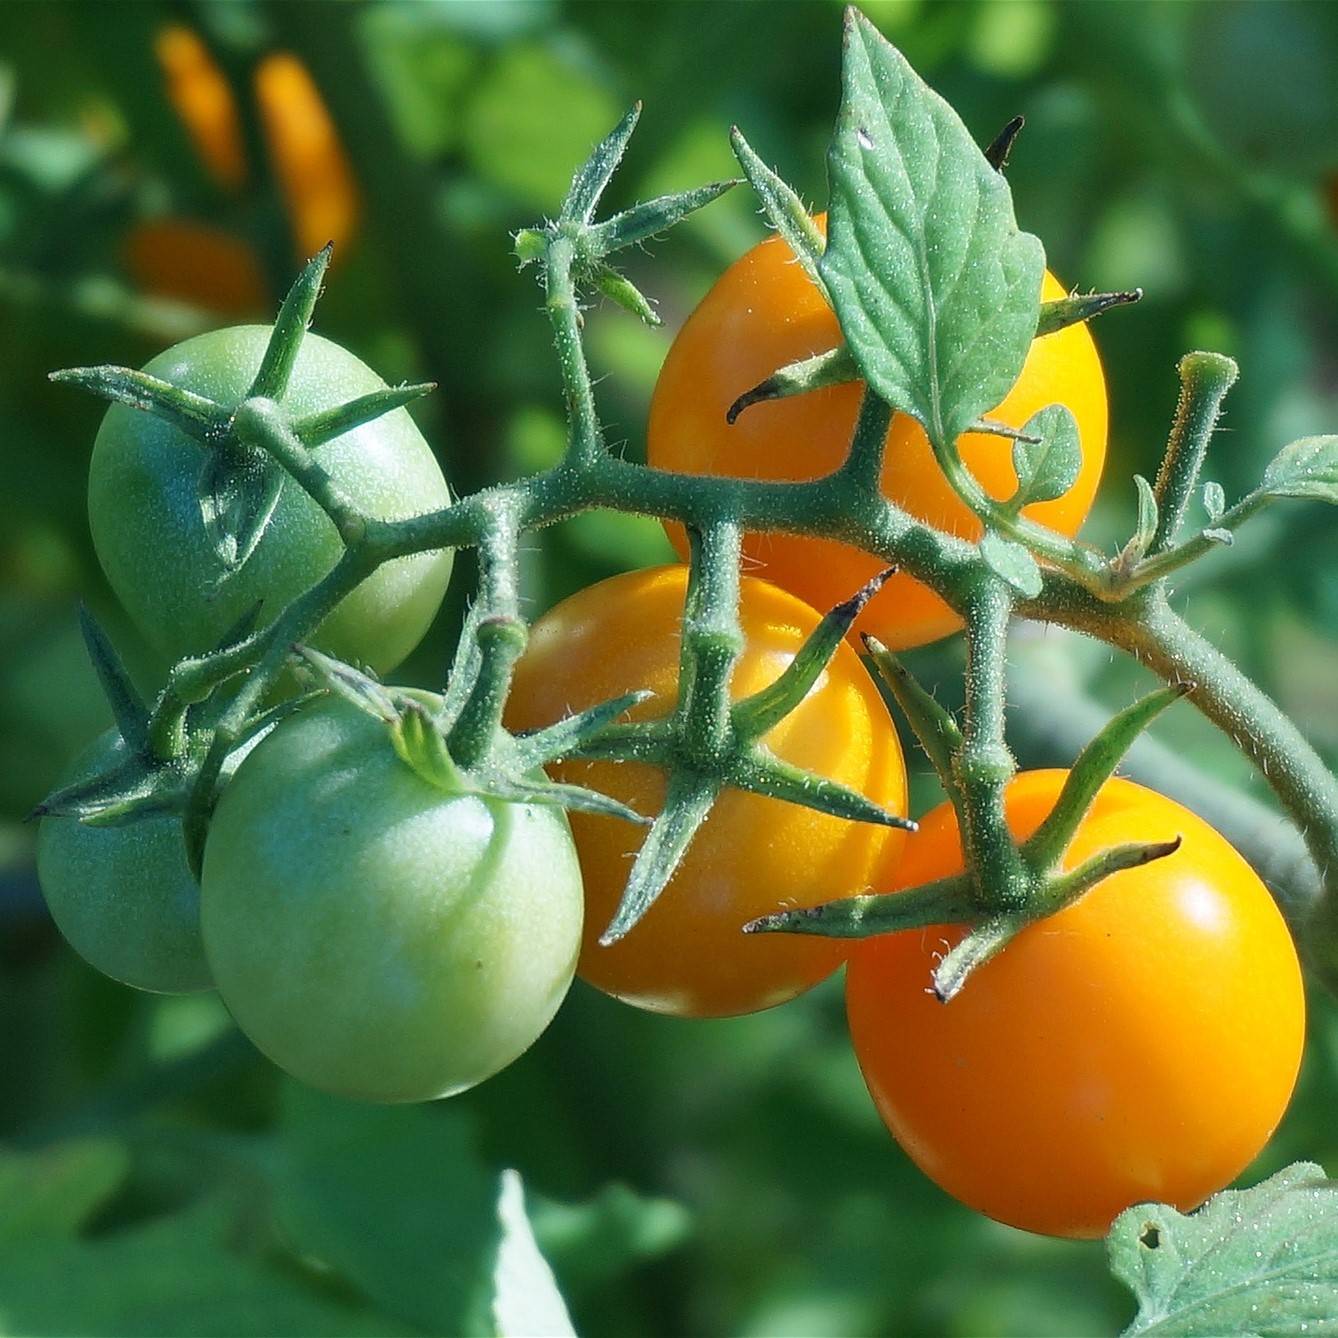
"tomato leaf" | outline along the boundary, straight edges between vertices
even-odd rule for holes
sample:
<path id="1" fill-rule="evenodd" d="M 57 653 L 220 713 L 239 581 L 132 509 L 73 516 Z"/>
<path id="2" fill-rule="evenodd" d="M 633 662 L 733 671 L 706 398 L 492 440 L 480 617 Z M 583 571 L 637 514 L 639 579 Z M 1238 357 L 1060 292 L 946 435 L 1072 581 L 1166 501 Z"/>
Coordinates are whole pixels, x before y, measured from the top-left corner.
<path id="1" fill-rule="evenodd" d="M 828 158 L 831 193 L 828 238 L 820 269 L 847 340 L 866 380 L 885 401 L 917 418 L 937 447 L 949 446 L 968 425 L 999 403 L 1017 379 L 1037 325 L 1044 258 L 1039 240 L 1017 228 L 1008 184 L 989 164 L 954 111 L 922 82 L 899 52 L 862 16 L 850 9 L 846 25 L 842 104 Z"/>
<path id="2" fill-rule="evenodd" d="M 205 1200 L 188 1211 L 86 1238 L 48 1239 L 33 1237 L 11 1241 L 0 1254 L 0 1286 L 5 1334 L 76 1334 L 144 1338 L 169 1333 L 186 1338 L 219 1335 L 321 1334 L 333 1338 L 409 1336 L 420 1331 L 334 1297 L 294 1267 L 275 1267 L 259 1254 L 232 1248 L 237 1231 L 237 1211 L 220 1200 Z"/>
<path id="3" fill-rule="evenodd" d="M 219 559 L 230 572 L 239 569 L 253 554 L 264 534 L 279 499 L 285 475 L 281 469 L 249 461 L 239 461 L 234 452 L 216 448 L 208 452 L 199 477 L 198 496 L 201 519 L 208 537 Z"/>
<path id="4" fill-rule="evenodd" d="M 622 1183 L 609 1184 L 589 1200 L 574 1204 L 557 1202 L 529 1192 L 527 1199 L 535 1236 L 544 1255 L 551 1262 L 566 1294 L 577 1299 L 623 1274 L 637 1264 L 661 1256 L 679 1245 L 688 1233 L 691 1219 L 685 1207 L 669 1199 L 642 1197 Z"/>
<path id="5" fill-rule="evenodd" d="M 1260 491 L 1272 497 L 1311 498 L 1329 502 L 1338 502 L 1338 436 L 1329 435 L 1303 438 L 1289 444 L 1271 461 L 1264 474 Z"/>
<path id="6" fill-rule="evenodd" d="M 520 1174 L 510 1168 L 502 1172 L 497 1209 L 501 1230 L 493 1272 L 492 1313 L 498 1338 L 529 1338 L 533 1335 L 550 1335 L 554 1338 L 574 1338 L 576 1333 L 551 1268 L 538 1247 L 526 1209 Z"/>
<path id="7" fill-rule="evenodd" d="M 129 1157 L 120 1142 L 100 1137 L 72 1139 L 29 1153 L 0 1148 L 0 1242 L 7 1245 L 74 1236 L 122 1185 L 129 1170 Z"/>
<path id="8" fill-rule="evenodd" d="M 1161 1204 L 1131 1207 L 1117 1218 L 1106 1243 L 1112 1272 L 1136 1294 L 1140 1310 L 1125 1336 L 1152 1335 L 1181 1338 L 1221 1338 L 1225 1335 L 1333 1334 L 1338 1286 L 1338 1182 L 1327 1179 L 1321 1166 L 1298 1162 L 1249 1190 L 1222 1192 L 1189 1217 Z"/>
<path id="9" fill-rule="evenodd" d="M 1064 406 L 1056 404 L 1039 410 L 1023 425 L 1023 435 L 1014 441 L 1012 455 L 1014 470 L 1018 479 L 1018 488 L 1008 505 L 1013 511 L 1031 503 L 1053 500 L 1064 495 L 1077 480 L 1082 461 L 1077 425 L 1072 413 Z"/>
<path id="10" fill-rule="evenodd" d="M 981 557 L 990 569 L 1026 598 L 1034 598 L 1039 595 L 1042 587 L 1041 571 L 1030 552 L 1020 544 L 1005 538 L 993 531 L 988 531 L 979 543 Z"/>

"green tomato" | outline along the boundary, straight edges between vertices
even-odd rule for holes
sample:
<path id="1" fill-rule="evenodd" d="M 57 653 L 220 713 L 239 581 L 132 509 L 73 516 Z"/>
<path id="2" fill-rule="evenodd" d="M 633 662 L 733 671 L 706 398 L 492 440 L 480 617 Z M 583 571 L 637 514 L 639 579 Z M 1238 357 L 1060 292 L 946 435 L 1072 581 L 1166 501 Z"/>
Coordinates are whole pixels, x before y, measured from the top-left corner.
<path id="1" fill-rule="evenodd" d="M 39 880 L 53 919 L 72 947 L 94 967 L 116 980 L 143 990 L 166 993 L 183 993 L 208 989 L 214 984 L 204 954 L 200 929 L 199 890 L 188 866 L 180 822 L 175 816 L 153 816 L 112 826 L 91 826 L 71 817 L 46 817 L 40 825 L 37 858 Z M 115 728 L 102 735 L 79 758 L 60 784 L 75 783 L 116 764 L 125 754 L 125 745 Z"/>
<path id="2" fill-rule="evenodd" d="M 254 551 L 239 569 L 229 571 L 216 553 L 199 514 L 198 483 L 208 452 L 169 423 L 150 414 L 114 404 L 106 414 L 93 447 L 89 483 L 90 526 L 97 555 L 118 597 L 147 637 L 173 659 L 210 651 L 259 600 L 265 622 L 331 570 L 343 550 L 330 520 L 291 479 L 286 479 L 268 527 Z M 312 642 L 333 655 L 385 672 L 400 662 L 420 640 L 435 615 L 449 580 L 453 554 L 443 551 L 404 557 L 381 566 L 344 599 L 325 620 Z M 375 519 L 402 519 L 449 505 L 449 490 L 431 450 L 405 409 L 398 409 L 315 448 L 314 456 L 348 497 Z M 231 407 L 244 399 L 265 350 L 270 327 L 242 325 L 189 338 L 153 359 L 143 370 Z M 384 388 L 385 383 L 353 354 L 310 332 L 304 338 L 281 405 L 297 418 Z"/>
<path id="3" fill-rule="evenodd" d="M 244 1033 L 279 1066 L 313 1086 L 353 1098 L 387 1102 L 428 1100 L 462 1091 L 492 1075 L 526 1050 L 551 1020 L 573 979 L 582 929 L 583 897 L 578 863 L 565 815 L 559 810 L 445 792 L 425 782 L 396 755 L 385 725 L 340 698 L 326 698 L 284 720 L 241 764 L 220 798 L 206 843 L 201 902 L 206 953 L 222 996 Z"/>

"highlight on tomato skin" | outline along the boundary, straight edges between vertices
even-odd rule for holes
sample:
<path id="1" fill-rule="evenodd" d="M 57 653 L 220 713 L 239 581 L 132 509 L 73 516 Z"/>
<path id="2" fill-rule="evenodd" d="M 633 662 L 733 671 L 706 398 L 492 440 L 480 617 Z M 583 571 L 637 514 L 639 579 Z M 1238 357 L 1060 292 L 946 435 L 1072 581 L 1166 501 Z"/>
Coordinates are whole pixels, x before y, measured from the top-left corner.
<path id="1" fill-rule="evenodd" d="M 848 821 L 764 796 L 727 789 L 722 793 L 660 898 L 623 940 L 604 948 L 596 941 L 613 917 L 645 830 L 618 819 L 575 812 L 570 815 L 586 888 L 585 936 L 578 974 L 601 990 L 638 1007 L 679 1016 L 718 1017 L 757 1011 L 795 997 L 835 971 L 844 957 L 841 944 L 814 937 L 742 934 L 743 923 L 782 907 L 805 906 L 866 890 L 905 840 L 901 830 Z M 516 673 L 505 723 L 513 730 L 535 729 L 628 691 L 647 688 L 656 695 L 629 715 L 639 720 L 668 713 L 677 697 L 682 612 L 687 583 L 686 566 L 668 566 L 626 573 L 581 590 L 538 619 Z M 906 813 L 906 776 L 898 737 L 876 687 L 848 643 L 843 643 L 804 701 L 765 737 L 766 746 L 784 760 L 842 782 L 894 813 Z M 795 597 L 762 580 L 742 578 L 739 613 L 746 642 L 730 685 L 736 699 L 773 682 L 818 623 L 820 615 Z M 648 816 L 660 812 L 664 797 L 664 774 L 647 763 L 568 761 L 549 769 L 555 778 L 608 793 Z"/>
<path id="2" fill-rule="evenodd" d="M 817 478 L 838 468 L 846 457 L 863 387 L 854 382 L 748 408 L 730 426 L 725 414 L 736 398 L 782 366 L 837 347 L 842 340 L 837 318 L 782 239 L 774 236 L 754 247 L 725 271 L 679 331 L 662 367 L 651 404 L 646 453 L 651 465 L 678 472 L 795 481 Z M 1052 402 L 1067 405 L 1077 420 L 1083 460 L 1078 479 L 1063 497 L 1025 507 L 1022 514 L 1069 537 L 1077 533 L 1093 503 L 1104 464 L 1109 419 L 1104 374 L 1091 333 L 1083 323 L 1034 340 L 1015 387 L 989 416 L 1016 428 Z M 784 587 L 817 608 L 831 607 L 877 573 L 880 560 L 831 539 L 767 533 L 746 535 L 744 549 L 753 573 Z M 947 482 L 919 425 L 906 415 L 895 415 L 889 431 L 881 480 L 883 493 L 922 520 L 964 538 L 979 539 L 983 528 Z M 960 629 L 961 621 L 938 596 L 907 573 L 895 575 L 866 608 L 851 633 L 870 632 L 893 651 L 927 644 Z M 1017 485 L 1007 441 L 985 434 L 965 434 L 957 444 L 967 466 L 990 495 L 1001 500 L 1011 496 Z M 1059 281 L 1047 272 L 1040 297 L 1050 301 L 1067 295 Z M 665 526 L 683 555 L 687 546 L 680 526 Z"/>
<path id="3" fill-rule="evenodd" d="M 1108 878 L 1058 914 L 1028 927 L 994 959 L 976 970 L 953 1001 L 941 1005 L 927 988 L 935 963 L 961 936 L 961 927 L 934 927 L 857 941 L 846 972 L 848 1017 L 856 1055 L 880 1114 L 908 1156 L 941 1187 L 972 1208 L 1013 1226 L 1050 1235 L 1099 1238 L 1122 1209 L 1142 1201 L 1163 1201 L 1187 1212 L 1240 1175 L 1267 1143 L 1289 1103 L 1302 1057 L 1306 1005 L 1296 950 L 1285 922 L 1261 880 L 1226 840 L 1194 814 L 1151 790 L 1117 778 L 1103 788 L 1065 857 L 1066 868 L 1121 841 L 1183 837 L 1176 854 Z M 964 865 L 954 813 L 944 804 L 925 817 L 884 884 L 895 891 L 960 871 Z M 1008 825 L 1020 841 L 1037 828 L 1058 795 L 1065 772 L 1037 771 L 1017 776 L 1007 794 Z"/>

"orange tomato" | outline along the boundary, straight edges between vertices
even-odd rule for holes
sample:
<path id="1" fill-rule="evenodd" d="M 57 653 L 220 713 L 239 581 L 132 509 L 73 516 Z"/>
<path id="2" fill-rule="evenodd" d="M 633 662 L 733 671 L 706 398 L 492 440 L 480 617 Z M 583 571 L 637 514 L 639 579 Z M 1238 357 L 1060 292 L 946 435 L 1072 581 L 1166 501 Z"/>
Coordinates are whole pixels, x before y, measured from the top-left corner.
<path id="1" fill-rule="evenodd" d="M 741 934 L 743 923 L 781 907 L 804 906 L 866 890 L 880 864 L 901 847 L 904 832 L 851 822 L 751 793 L 723 791 L 673 877 L 643 920 L 611 948 L 596 942 L 612 918 L 645 831 L 615 818 L 571 813 L 586 891 L 586 930 L 578 973 L 605 992 L 643 1008 L 686 1016 L 721 1016 L 754 1011 L 792 998 L 833 972 L 844 954 L 840 945 L 824 939 Z M 553 608 L 536 623 L 515 678 L 506 724 L 513 730 L 533 729 L 627 691 L 647 687 L 657 696 L 637 709 L 637 718 L 667 713 L 676 701 L 686 567 L 670 566 L 625 574 L 587 588 Z M 801 704 L 764 738 L 778 757 L 853 787 L 893 812 L 905 813 L 906 783 L 900 744 L 878 692 L 853 651 L 844 642 Z M 775 586 L 744 577 L 740 613 L 746 643 L 730 685 L 735 698 L 752 694 L 777 678 L 819 621 L 814 610 Z M 614 795 L 647 816 L 659 812 L 665 795 L 663 773 L 647 764 L 570 761 L 552 769 L 557 777 Z"/>
<path id="2" fill-rule="evenodd" d="M 218 228 L 186 218 L 171 217 L 138 223 L 127 236 L 122 251 L 124 263 L 140 289 L 153 295 L 190 303 L 227 316 L 253 315 L 266 311 L 271 302 L 269 290 L 253 249 L 242 240 Z"/>
<path id="3" fill-rule="evenodd" d="M 291 220 L 299 259 L 305 259 L 333 240 L 335 256 L 341 256 L 356 231 L 360 209 L 358 191 L 336 127 L 309 72 L 296 57 L 283 51 L 265 56 L 255 71 L 255 94 L 274 173 Z"/>
<path id="4" fill-rule="evenodd" d="M 814 479 L 839 468 L 847 454 L 863 387 L 852 383 L 748 408 L 731 427 L 724 416 L 735 399 L 782 366 L 835 347 L 842 341 L 837 319 L 782 239 L 774 237 L 753 248 L 727 270 L 684 324 L 666 358 L 651 401 L 647 457 L 653 466 L 680 472 L 784 480 Z M 1034 340 L 1017 383 L 990 416 L 1016 428 L 1049 403 L 1065 403 L 1077 420 L 1083 456 L 1080 476 L 1061 498 L 1027 507 L 1022 514 L 1070 536 L 1077 532 L 1093 501 L 1105 457 L 1108 406 L 1103 374 L 1092 336 L 1083 324 Z M 822 610 L 834 606 L 876 574 L 885 563 L 835 541 L 765 532 L 745 537 L 745 553 L 756 565 L 752 570 Z M 899 413 L 890 426 L 882 475 L 882 492 L 914 515 L 950 533 L 977 540 L 983 529 L 943 477 L 921 426 Z M 962 622 L 938 596 L 907 574 L 897 574 L 870 602 L 857 625 L 895 650 L 922 645 L 957 630 Z M 989 494 L 1001 500 L 1011 496 L 1017 486 L 1008 440 L 982 434 L 964 434 L 957 445 L 968 468 Z M 1046 273 L 1041 296 L 1049 301 L 1066 295 L 1058 280 Z M 679 552 L 687 552 L 681 527 L 669 526 Z"/>
<path id="5" fill-rule="evenodd" d="M 1305 1007 L 1297 955 L 1283 919 L 1261 881 L 1223 837 L 1193 814 L 1155 792 L 1118 778 L 1105 785 L 1064 858 L 1069 868 L 1104 848 L 1133 840 L 1184 839 L 1176 854 L 1107 879 L 1053 917 L 1034 923 L 970 977 L 956 999 L 941 1005 L 928 990 L 934 962 L 963 935 L 961 926 L 901 932 L 857 942 L 846 978 L 848 1014 L 855 1051 L 880 1114 L 912 1161 L 949 1193 L 992 1218 L 1032 1231 L 1072 1237 L 1101 1237 L 1121 1210 L 1140 1201 L 1165 1201 L 1186 1212 L 1241 1174 L 1267 1141 L 1288 1105 L 1303 1050 Z M 904 889 L 961 871 L 963 860 L 955 816 L 946 803 L 924 819 L 884 884 Z M 1022 840 L 1038 827 L 1059 793 L 1065 773 L 1041 770 L 1016 777 L 1007 795 L 1008 826 Z"/>
<path id="6" fill-rule="evenodd" d="M 198 34 L 183 25 L 172 23 L 159 30 L 154 42 L 155 53 L 165 78 L 168 96 L 201 161 L 217 185 L 232 192 L 244 185 L 247 171 L 240 120 L 229 83 Z"/>

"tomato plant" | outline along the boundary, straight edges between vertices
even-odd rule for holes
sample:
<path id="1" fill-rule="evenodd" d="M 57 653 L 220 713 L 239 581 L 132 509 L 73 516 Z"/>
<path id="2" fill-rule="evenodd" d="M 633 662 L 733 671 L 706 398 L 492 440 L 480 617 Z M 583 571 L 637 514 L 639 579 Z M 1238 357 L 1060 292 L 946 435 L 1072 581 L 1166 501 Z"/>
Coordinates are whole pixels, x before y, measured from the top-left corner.
<path id="1" fill-rule="evenodd" d="M 1104 1236 L 1118 1212 L 1136 1202 L 1163 1201 L 1187 1211 L 1240 1175 L 1268 1140 L 1289 1102 L 1301 1057 L 1306 1015 L 1299 964 L 1288 929 L 1263 883 L 1225 839 L 1185 808 L 1132 782 L 1115 778 L 1104 785 L 1063 858 L 1068 869 L 1105 847 L 1150 838 L 1182 838 L 1178 851 L 1152 863 L 1113 874 L 1059 912 L 1024 929 L 944 1006 L 929 989 L 935 961 L 962 938 L 960 927 L 935 926 L 862 940 L 853 947 L 847 975 L 848 1014 L 856 1053 L 880 1113 L 908 1155 L 944 1189 L 983 1213 L 1031 1231 L 1070 1236 Z M 909 889 L 962 871 L 963 853 L 955 813 L 946 803 L 923 819 L 899 863 L 887 867 L 881 886 Z M 1020 841 L 1034 834 L 1059 797 L 1064 772 L 1022 773 L 1010 785 L 1005 803 L 1009 828 Z"/>
<path id="2" fill-rule="evenodd" d="M 208 989 L 213 984 L 201 942 L 198 886 L 188 866 L 180 823 L 171 812 L 111 826 L 90 825 L 71 817 L 49 816 L 41 822 L 38 847 L 38 873 L 46 902 L 61 933 L 82 957 L 104 974 L 139 989 L 172 994 Z M 106 732 L 77 759 L 63 783 L 82 780 L 124 761 L 126 747 L 116 729 Z"/>
<path id="3" fill-rule="evenodd" d="M 241 1028 L 275 1063 L 312 1085 L 344 1095 L 385 1102 L 426 1100 L 465 1090 L 512 1061 L 542 1033 L 567 991 L 575 968 L 582 914 L 580 874 L 566 819 L 557 808 L 497 801 L 469 792 L 449 794 L 427 783 L 397 755 L 384 723 L 335 698 L 305 709 L 282 723 L 245 759 L 223 794 L 206 845 L 201 900 L 204 947 L 219 990 Z"/>
<path id="4" fill-rule="evenodd" d="M 517 261 L 537 277 L 555 351 L 567 436 L 537 472 L 452 499 L 403 406 L 428 386 L 391 387 L 309 329 L 330 253 L 309 260 L 269 328 L 243 327 L 179 346 L 141 372 L 103 365 L 52 374 L 113 401 L 94 453 L 89 505 L 95 544 L 120 599 L 174 661 L 144 702 L 100 631 L 85 632 L 126 750 L 41 806 L 53 818 L 170 819 L 201 885 L 201 930 L 208 971 L 246 1036 L 305 1083 L 372 1101 L 411 1101 L 461 1092 L 515 1058 L 547 1025 L 575 972 L 615 998 L 659 1013 L 718 1018 L 791 1000 L 849 959 L 850 1031 L 876 1103 L 914 1160 L 967 1205 L 1031 1230 L 1091 1237 L 1131 1203 L 1148 1224 L 1112 1228 L 1129 1272 L 1148 1278 L 1183 1261 L 1174 1218 L 1241 1172 L 1282 1117 L 1300 1061 L 1305 1021 L 1296 948 L 1258 876 L 1200 819 L 1111 775 L 1139 734 L 1183 698 L 1256 764 L 1295 824 L 1286 909 L 1319 980 L 1338 981 L 1338 782 L 1294 724 L 1175 607 L 1180 571 L 1227 548 L 1250 518 L 1291 498 L 1338 502 L 1338 437 L 1306 436 L 1283 448 L 1239 498 L 1203 472 L 1237 364 L 1199 350 L 1179 361 L 1180 394 L 1160 466 L 1125 489 L 1127 539 L 1101 548 L 1074 537 L 1096 487 L 1105 440 L 1105 381 L 1085 323 L 1138 293 L 1064 294 L 1015 212 L 1005 167 L 1017 120 L 986 149 L 865 18 L 849 10 L 826 227 L 735 131 L 734 153 L 777 237 L 732 266 L 679 336 L 654 396 L 647 467 L 610 441 L 587 339 L 600 295 L 653 325 L 656 306 L 622 269 L 627 254 L 740 183 L 722 180 L 607 212 L 600 203 L 638 121 L 636 106 L 600 141 L 542 222 L 510 234 Z M 1163 685 L 1113 716 L 1081 749 L 1065 721 L 1066 772 L 1018 776 L 1009 658 L 1017 622 L 1056 624 L 1121 653 Z M 510 98 L 482 99 L 449 61 L 434 76 L 475 122 L 384 161 L 414 178 L 397 265 L 426 324 L 443 327 L 433 276 L 467 315 L 475 230 L 493 206 L 454 180 L 491 123 L 513 139 Z M 579 591 L 532 625 L 526 616 L 532 535 L 599 509 L 656 520 L 678 535 L 687 563 L 626 574 Z M 441 597 L 452 552 L 475 549 L 477 582 L 440 695 L 384 685 L 377 674 L 411 647 Z M 908 842 L 906 776 L 884 693 L 915 733 L 947 800 Z M 337 83 L 337 37 L 305 51 L 343 108 L 413 65 L 409 26 L 390 16 L 404 50 Z M 943 695 L 894 654 L 962 627 L 963 692 Z M 536 1062 L 497 1098 L 622 1080 L 598 1046 L 585 1045 L 586 1069 Z M 826 1174 L 843 1149 L 783 1125 L 756 1138 Z M 1277 877 L 1274 830 L 1229 815 L 1222 827 Z M 1270 1182 L 1256 1203 L 1324 1179 L 1303 1165 Z M 371 1298 L 381 1259 L 346 1279 Z M 549 57 L 537 48 L 510 75 L 527 82 Z M 361 1222 L 345 1254 L 361 1270 L 368 1233 Z M 409 1307 L 395 1311 L 426 1331 L 455 1331 Z M 443 219 L 468 242 L 434 251 Z M 371 167 L 379 117 L 357 139 Z M 517 444 L 544 415 L 522 407 Z M 804 1054 L 801 1084 L 827 1061 Z"/>
<path id="5" fill-rule="evenodd" d="M 653 1010 L 689 1016 L 719 1016 L 754 1011 L 794 997 L 835 970 L 841 955 L 834 945 L 813 940 L 748 939 L 739 934 L 742 924 L 782 905 L 807 905 L 868 887 L 881 858 L 900 847 L 902 833 L 848 822 L 756 794 L 737 792 L 723 796 L 655 906 L 626 938 L 608 947 L 597 942 L 618 905 L 630 862 L 639 844 L 635 828 L 610 817 L 574 814 L 572 821 L 586 887 L 586 929 L 579 970 L 582 978 L 620 999 Z M 671 710 L 677 693 L 686 567 L 662 567 L 611 578 L 568 598 L 539 619 L 517 673 L 507 723 L 530 730 L 640 686 L 656 694 L 633 715 L 645 719 Z M 842 646 L 803 702 L 763 739 L 781 759 L 852 786 L 892 812 L 904 812 L 907 791 L 900 747 L 877 691 L 850 648 Z M 818 624 L 817 613 L 770 583 L 744 578 L 739 598 L 744 645 L 730 687 L 735 698 L 759 691 L 777 678 Z M 618 798 L 648 816 L 661 811 L 664 779 L 655 768 L 638 764 L 572 761 L 561 764 L 557 774 Z"/>
<path id="6" fill-rule="evenodd" d="M 148 638 L 172 658 L 208 652 L 259 602 L 263 618 L 270 618 L 330 570 L 343 550 L 339 536 L 315 503 L 291 481 L 282 482 L 270 521 L 251 554 L 234 569 L 221 559 L 202 518 L 200 475 L 212 454 L 164 420 L 113 404 L 95 439 L 89 478 L 89 521 L 97 554 L 115 592 Z M 417 644 L 437 611 L 453 561 L 448 551 L 406 557 L 376 570 L 331 613 L 314 639 L 318 646 L 383 671 L 397 664 Z M 314 449 L 315 462 L 371 515 L 396 520 L 448 504 L 450 494 L 435 458 L 407 412 L 401 409 L 341 434 Z M 270 338 L 268 327 L 242 326 L 197 336 L 162 353 L 144 371 L 185 389 L 235 406 L 247 393 Z M 385 383 L 350 353 L 314 334 L 303 341 L 281 406 L 294 418 L 330 409 L 349 398 L 385 389 Z"/>
<path id="7" fill-rule="evenodd" d="M 842 341 L 837 317 L 782 237 L 772 237 L 754 247 L 725 271 L 681 328 L 665 360 L 652 398 L 647 439 L 648 462 L 658 467 L 691 473 L 776 480 L 812 480 L 839 468 L 849 449 L 862 389 L 854 383 L 827 387 L 796 398 L 750 406 L 731 425 L 726 415 L 734 401 L 783 366 L 831 349 Z M 1091 505 L 1101 477 L 1107 437 L 1107 400 L 1103 372 L 1092 336 L 1084 324 L 1076 324 L 1034 340 L 1015 384 L 989 417 L 1016 429 L 1051 402 L 1066 405 L 1077 419 L 1083 461 L 1074 481 L 1060 496 L 1027 506 L 1023 514 L 1065 535 L 1075 535 Z M 832 606 L 880 569 L 877 558 L 828 539 L 763 532 L 747 535 L 744 551 L 757 573 L 819 608 Z M 941 473 L 921 425 L 902 413 L 891 420 L 881 471 L 881 492 L 912 515 L 944 531 L 977 539 L 982 523 Z M 893 649 L 921 646 L 960 628 L 962 618 L 908 572 L 891 579 L 864 612 L 859 625 Z M 1001 500 L 1011 496 L 1018 482 L 1006 445 L 995 436 L 967 432 L 956 443 L 963 462 L 990 495 Z M 1040 295 L 1048 302 L 1064 297 L 1063 285 L 1047 272 Z M 679 551 L 686 551 L 681 526 L 668 529 Z"/>

